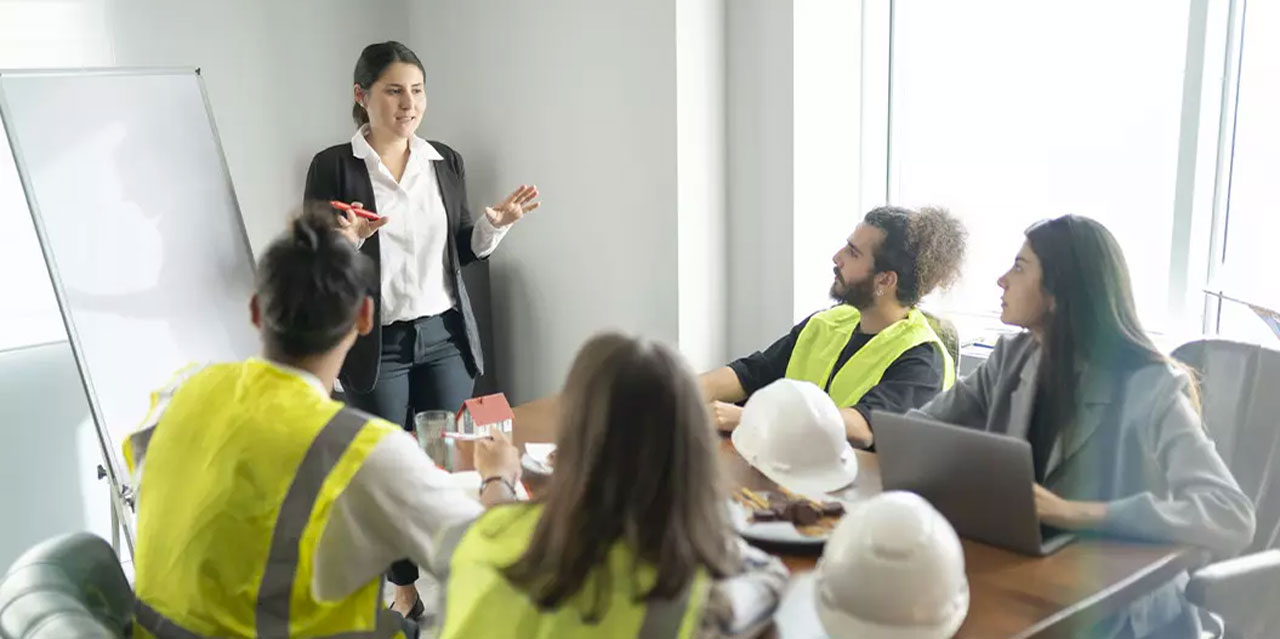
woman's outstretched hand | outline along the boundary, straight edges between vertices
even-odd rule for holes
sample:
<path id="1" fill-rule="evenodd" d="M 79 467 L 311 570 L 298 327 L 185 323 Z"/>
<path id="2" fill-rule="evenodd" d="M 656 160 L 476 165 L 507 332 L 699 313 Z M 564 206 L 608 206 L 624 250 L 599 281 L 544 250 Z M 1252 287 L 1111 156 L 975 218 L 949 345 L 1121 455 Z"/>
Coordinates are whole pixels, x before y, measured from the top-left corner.
<path id="1" fill-rule="evenodd" d="M 485 214 L 489 222 L 496 228 L 501 228 L 511 225 L 540 206 L 540 201 L 534 201 L 539 195 L 536 185 L 521 185 L 500 203 L 485 209 Z"/>

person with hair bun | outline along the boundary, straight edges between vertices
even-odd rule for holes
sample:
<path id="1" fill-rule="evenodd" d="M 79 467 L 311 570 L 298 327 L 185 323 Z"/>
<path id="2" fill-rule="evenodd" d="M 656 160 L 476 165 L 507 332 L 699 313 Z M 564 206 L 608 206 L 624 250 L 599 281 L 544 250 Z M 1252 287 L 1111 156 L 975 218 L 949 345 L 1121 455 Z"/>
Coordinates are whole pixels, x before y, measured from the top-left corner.
<path id="1" fill-rule="evenodd" d="M 955 362 L 927 317 L 916 307 L 922 297 L 957 280 L 964 256 L 967 231 L 959 220 L 942 208 L 909 209 L 887 206 L 870 210 L 832 259 L 834 279 L 829 293 L 838 305 L 810 316 L 768 347 L 701 376 L 703 395 L 711 404 L 718 429 L 730 431 L 738 425 L 742 410 L 738 405 L 756 391 L 783 377 L 810 382 L 825 390 L 840 408 L 848 439 L 857 446 L 873 445 L 869 414 L 874 409 L 902 412 L 920 407 L 955 381 Z"/>
<path id="2" fill-rule="evenodd" d="M 261 333 L 262 357 L 185 369 L 155 395 L 142 428 L 124 443 L 124 455 L 137 490 L 136 605 L 134 637 L 322 637 L 327 636 L 416 637 L 416 625 L 382 606 L 382 573 L 390 562 L 402 557 L 429 562 L 445 529 L 480 515 L 483 507 L 457 489 L 446 471 L 435 467 L 401 426 L 345 406 L 330 397 L 341 364 L 353 343 L 373 327 L 373 263 L 333 226 L 332 214 L 307 212 L 267 248 L 258 265 L 249 318 Z M 480 501 L 487 506 L 514 500 L 521 469 L 516 448 L 499 433 L 475 447 L 475 466 L 484 478 Z"/>
<path id="3" fill-rule="evenodd" d="M 424 66 L 415 53 L 397 41 L 370 44 L 361 53 L 353 71 L 353 118 L 358 129 L 349 141 L 316 153 L 306 176 L 304 199 L 322 205 L 335 200 L 378 214 L 378 220 L 334 211 L 334 221 L 375 265 L 373 324 L 370 331 L 356 340 L 339 376 L 347 402 L 412 431 L 414 413 L 430 410 L 457 411 L 474 390 L 474 379 L 485 371 L 477 324 L 461 268 L 491 255 L 511 226 L 540 205 L 538 187 L 524 183 L 473 220 L 468 204 L 462 156 L 447 145 L 416 136 L 427 109 Z M 414 585 L 419 575 L 413 563 L 396 561 L 388 576 L 397 587 L 394 608 L 405 613 L 423 608 Z"/>

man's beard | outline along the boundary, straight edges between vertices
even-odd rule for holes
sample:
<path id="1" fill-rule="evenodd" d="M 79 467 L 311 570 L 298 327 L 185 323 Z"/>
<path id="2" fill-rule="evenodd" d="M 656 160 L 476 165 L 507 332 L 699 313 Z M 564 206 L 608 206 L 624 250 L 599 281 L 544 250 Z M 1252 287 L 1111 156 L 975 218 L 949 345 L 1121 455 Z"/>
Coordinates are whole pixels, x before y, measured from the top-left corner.
<path id="1" fill-rule="evenodd" d="M 850 305 L 858 309 L 866 309 L 874 304 L 874 278 L 871 274 L 857 282 L 850 284 L 844 283 L 837 269 L 835 275 L 835 280 L 832 285 L 829 293 L 834 301 Z"/>

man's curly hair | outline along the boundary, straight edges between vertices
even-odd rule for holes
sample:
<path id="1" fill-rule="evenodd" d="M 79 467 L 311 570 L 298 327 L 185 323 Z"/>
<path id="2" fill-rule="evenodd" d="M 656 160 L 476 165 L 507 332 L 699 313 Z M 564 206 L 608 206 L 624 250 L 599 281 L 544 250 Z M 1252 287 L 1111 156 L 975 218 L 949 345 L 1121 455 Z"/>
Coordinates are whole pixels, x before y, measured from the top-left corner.
<path id="1" fill-rule="evenodd" d="M 874 209 L 866 214 L 863 222 L 884 231 L 886 237 L 874 251 L 875 272 L 895 271 L 898 275 L 897 299 L 905 306 L 914 306 L 924 296 L 938 288 L 946 288 L 958 279 L 964 258 L 968 232 L 959 219 L 941 207 L 925 207 L 915 210 L 900 207 L 886 206 Z"/>

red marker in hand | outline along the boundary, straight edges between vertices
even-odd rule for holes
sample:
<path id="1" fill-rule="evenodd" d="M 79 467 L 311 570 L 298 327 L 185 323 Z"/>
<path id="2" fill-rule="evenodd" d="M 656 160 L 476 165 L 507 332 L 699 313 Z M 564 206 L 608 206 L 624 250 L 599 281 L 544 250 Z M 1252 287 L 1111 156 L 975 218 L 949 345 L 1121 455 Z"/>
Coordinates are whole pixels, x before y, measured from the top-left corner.
<path id="1" fill-rule="evenodd" d="M 335 200 L 331 200 L 330 205 L 334 208 L 344 212 L 350 212 L 375 222 L 381 218 L 376 214 L 359 207 L 355 207 L 350 204 Z"/>

